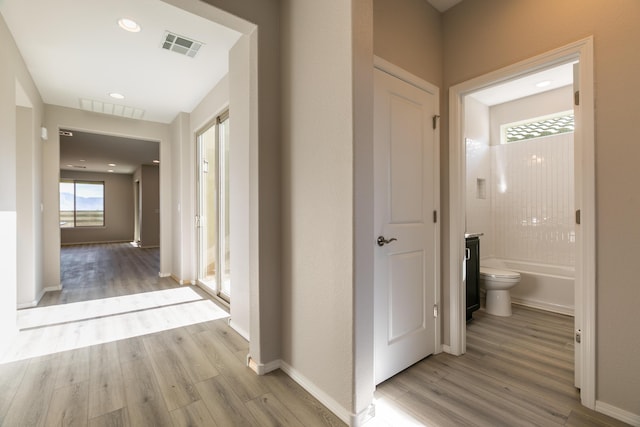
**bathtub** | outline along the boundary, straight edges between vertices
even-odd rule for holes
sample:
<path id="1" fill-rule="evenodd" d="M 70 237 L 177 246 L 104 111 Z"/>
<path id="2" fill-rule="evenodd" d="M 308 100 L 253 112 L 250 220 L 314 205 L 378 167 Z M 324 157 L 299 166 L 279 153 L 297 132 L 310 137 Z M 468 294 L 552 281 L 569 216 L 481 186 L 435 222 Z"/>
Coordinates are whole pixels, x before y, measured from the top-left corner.
<path id="1" fill-rule="evenodd" d="M 516 261 L 493 258 L 481 259 L 481 266 L 503 269 L 519 272 L 521 276 L 521 282 L 511 290 L 512 303 L 519 304 L 548 311 L 574 316 L 574 293 L 575 271 L 574 267 L 557 266 Z"/>

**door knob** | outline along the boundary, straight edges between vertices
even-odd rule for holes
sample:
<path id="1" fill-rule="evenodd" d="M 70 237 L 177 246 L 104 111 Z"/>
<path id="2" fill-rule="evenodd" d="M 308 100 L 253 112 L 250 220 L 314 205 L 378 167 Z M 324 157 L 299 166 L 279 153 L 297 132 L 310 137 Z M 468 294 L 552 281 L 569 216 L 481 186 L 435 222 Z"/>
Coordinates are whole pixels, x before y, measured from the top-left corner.
<path id="1" fill-rule="evenodd" d="M 396 238 L 392 238 L 388 240 L 386 240 L 384 236 L 379 236 L 377 239 L 377 245 L 381 247 L 387 244 L 397 240 Z"/>

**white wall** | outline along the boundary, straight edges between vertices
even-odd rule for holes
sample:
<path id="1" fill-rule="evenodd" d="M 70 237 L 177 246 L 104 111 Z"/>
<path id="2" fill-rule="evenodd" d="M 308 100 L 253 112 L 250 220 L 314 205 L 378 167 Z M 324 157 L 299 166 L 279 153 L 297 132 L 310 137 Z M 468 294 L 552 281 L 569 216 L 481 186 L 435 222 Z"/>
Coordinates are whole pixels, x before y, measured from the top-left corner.
<path id="1" fill-rule="evenodd" d="M 574 188 L 573 133 L 563 134 L 492 147 L 492 209 L 494 225 L 494 254 L 497 258 L 553 265 L 571 266 L 575 264 Z"/>
<path id="2" fill-rule="evenodd" d="M 179 284 L 187 284 L 195 281 L 195 270 L 189 267 L 194 263 L 194 253 L 192 249 L 192 236 L 194 232 L 193 207 L 194 202 L 190 193 L 193 170 L 193 163 L 189 163 L 190 158 L 189 143 L 190 131 L 189 114 L 184 112 L 177 115 L 174 121 L 170 124 L 172 168 L 172 201 L 171 205 L 172 215 L 172 258 L 171 275 Z"/>
<path id="3" fill-rule="evenodd" d="M 500 125 L 572 110 L 572 88 L 569 86 L 491 107 L 491 210 L 493 221 L 493 254 L 488 254 L 499 258 L 554 265 L 573 266 L 575 262 L 574 190 L 574 164 L 573 133 L 544 137 L 508 144 L 500 145 Z"/>
<path id="4" fill-rule="evenodd" d="M 473 233 L 482 232 L 480 253 L 481 257 L 493 256 L 493 226 L 491 201 L 492 197 L 490 135 L 490 120 L 489 107 L 469 96 L 464 101 L 465 136 L 466 140 L 466 231 Z M 478 180 L 484 180 L 485 191 L 484 198 L 479 193 Z"/>
<path id="5" fill-rule="evenodd" d="M 42 142 L 40 138 L 40 127 L 42 123 L 43 105 L 40 95 L 31 77 L 3 18 L 0 16 L 0 61 L 3 65 L 0 69 L 0 215 L 2 223 L 0 241 L 0 268 L 3 278 L 0 288 L 1 295 L 0 304 L 0 343 L 6 342 L 6 338 L 16 332 L 16 311 L 18 271 L 27 268 L 33 270 L 20 276 L 27 281 L 21 283 L 21 298 L 31 299 L 42 293 L 42 286 L 41 204 L 41 178 L 40 155 L 42 148 Z M 29 111 L 22 110 L 21 119 L 18 118 L 18 107 L 26 107 Z M 22 242 L 19 248 L 17 236 L 24 236 L 28 239 Z M 22 132 L 18 135 L 18 121 Z"/>
<path id="6" fill-rule="evenodd" d="M 49 139 L 44 146 L 43 155 L 44 248 L 44 280 L 46 286 L 58 286 L 60 282 L 60 240 L 58 186 L 59 178 L 59 140 L 58 129 L 63 128 L 135 138 L 160 141 L 160 186 L 162 190 L 160 196 L 160 246 L 161 250 L 160 265 L 160 273 L 169 275 L 172 264 L 172 246 L 171 176 L 172 164 L 170 131 L 169 125 L 158 123 L 126 119 L 50 105 L 45 106 L 47 128 L 49 129 Z"/>
<path id="7" fill-rule="evenodd" d="M 352 73 L 351 2 L 340 1 L 288 0 L 283 2 L 282 30 L 283 34 L 283 224 L 283 346 L 282 357 L 290 372 L 303 379 L 332 400 L 335 408 L 350 412 L 352 405 L 353 345 L 353 206 L 353 90 Z"/>

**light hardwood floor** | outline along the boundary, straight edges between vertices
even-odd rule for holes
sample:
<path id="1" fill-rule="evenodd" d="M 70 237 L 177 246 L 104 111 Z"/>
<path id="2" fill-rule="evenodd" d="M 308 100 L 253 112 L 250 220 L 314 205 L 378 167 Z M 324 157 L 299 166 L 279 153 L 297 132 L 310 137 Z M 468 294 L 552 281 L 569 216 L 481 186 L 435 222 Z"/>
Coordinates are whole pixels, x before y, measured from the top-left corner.
<path id="1" fill-rule="evenodd" d="M 0 425 L 5 426 L 281 426 L 345 426 L 338 418 L 280 370 L 258 377 L 246 365 L 248 343 L 227 325 L 226 318 L 198 322 L 197 316 L 218 315 L 221 309 L 213 310 L 206 294 L 195 287 L 178 286 L 170 279 L 158 277 L 158 249 L 136 249 L 127 244 L 71 246 L 62 248 L 62 291 L 49 293 L 38 308 L 19 311 L 19 318 L 27 338 L 17 340 L 9 354 L 11 362 L 0 364 Z M 61 342 L 85 343 L 88 338 L 98 335 L 99 343 L 57 352 Z M 159 324 L 172 326 L 174 321 L 184 325 L 153 333 L 143 333 Z M 111 332 L 136 336 L 112 341 Z M 154 304 L 149 304 L 139 295 L 144 292 Z M 194 304 L 210 304 L 197 312 Z M 38 357 L 27 357 L 33 349 L 37 349 Z M 132 328 L 141 332 L 132 335 Z"/>
<path id="2" fill-rule="evenodd" d="M 249 344 L 229 327 L 211 306 L 194 313 L 193 304 L 211 303 L 206 294 L 194 287 L 180 287 L 169 279 L 158 277 L 158 249 L 137 249 L 126 244 L 64 247 L 62 253 L 63 291 L 49 293 L 40 304 L 47 314 L 42 317 L 21 309 L 26 332 L 36 332 L 15 345 L 12 362 L 0 364 L 0 425 L 5 426 L 320 426 L 345 426 L 339 419 L 281 371 L 258 377 L 244 365 Z M 515 306 L 513 318 L 499 318 L 477 311 L 468 327 L 468 353 L 460 358 L 441 353 L 423 360 L 379 386 L 376 392 L 376 416 L 370 426 L 618 426 L 624 424 L 581 407 L 573 385 L 571 318 Z M 62 343 L 82 343 L 82 334 L 101 337 L 101 343 L 58 351 Z M 126 339 L 112 340 L 111 331 L 139 331 Z M 42 350 L 37 357 L 24 357 L 33 346 Z M 77 306 L 85 307 L 70 317 L 59 317 Z M 56 333 L 46 332 L 48 321 L 59 327 Z M 147 333 L 159 324 L 166 324 L 170 329 Z M 116 302 L 117 309 L 109 311 L 105 302 Z M 140 302 L 140 293 L 146 293 L 146 302 Z M 212 313 L 215 320 L 201 320 Z"/>
<path id="3" fill-rule="evenodd" d="M 457 357 L 443 353 L 429 357 L 379 385 L 376 392 L 378 413 L 381 419 L 379 425 L 395 425 L 392 420 L 401 414 L 409 425 L 454 426 L 625 426 L 626 424 L 583 407 L 579 402 L 579 394 L 573 385 L 573 318 L 566 316 L 513 305 L 513 317 L 500 317 L 488 315 L 482 309 L 473 314 L 474 319 L 467 324 L 467 354 Z"/>

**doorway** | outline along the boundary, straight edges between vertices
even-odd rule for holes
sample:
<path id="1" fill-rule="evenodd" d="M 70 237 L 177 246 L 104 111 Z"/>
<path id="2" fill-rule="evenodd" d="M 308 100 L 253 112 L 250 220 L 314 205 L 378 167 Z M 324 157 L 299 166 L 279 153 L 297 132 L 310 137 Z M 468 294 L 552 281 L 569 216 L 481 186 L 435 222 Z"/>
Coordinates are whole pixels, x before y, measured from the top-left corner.
<path id="1" fill-rule="evenodd" d="M 439 272 L 439 225 L 436 218 L 439 205 L 439 155 L 438 132 L 435 123 L 438 114 L 439 96 L 438 88 L 412 76 L 392 65 L 377 59 L 374 74 L 374 166 L 375 170 L 374 189 L 374 225 L 376 233 L 371 243 L 375 245 L 374 268 L 375 273 L 374 292 L 374 371 L 376 385 L 439 350 L 437 311 Z"/>
<path id="2" fill-rule="evenodd" d="M 229 303 L 231 298 L 230 248 L 229 179 L 229 116 L 228 111 L 216 118 L 214 122 L 198 133 L 196 138 L 197 152 L 197 225 L 198 229 L 197 238 L 198 282 L 205 290 Z"/>
<path id="3" fill-rule="evenodd" d="M 588 38 L 539 56 L 454 86 L 450 90 L 450 160 L 449 164 L 450 192 L 450 239 L 449 266 L 450 282 L 448 286 L 450 306 L 450 346 L 446 349 L 453 354 L 463 354 L 466 350 L 465 301 L 463 268 L 464 258 L 464 238 L 466 214 L 466 205 L 464 117 L 464 99 L 468 95 L 491 86 L 509 81 L 566 63 L 579 62 L 580 66 L 574 79 L 577 83 L 575 94 L 575 213 L 576 220 L 575 305 L 575 383 L 581 390 L 581 402 L 592 410 L 595 405 L 595 194 L 593 64 L 593 38 Z"/>

